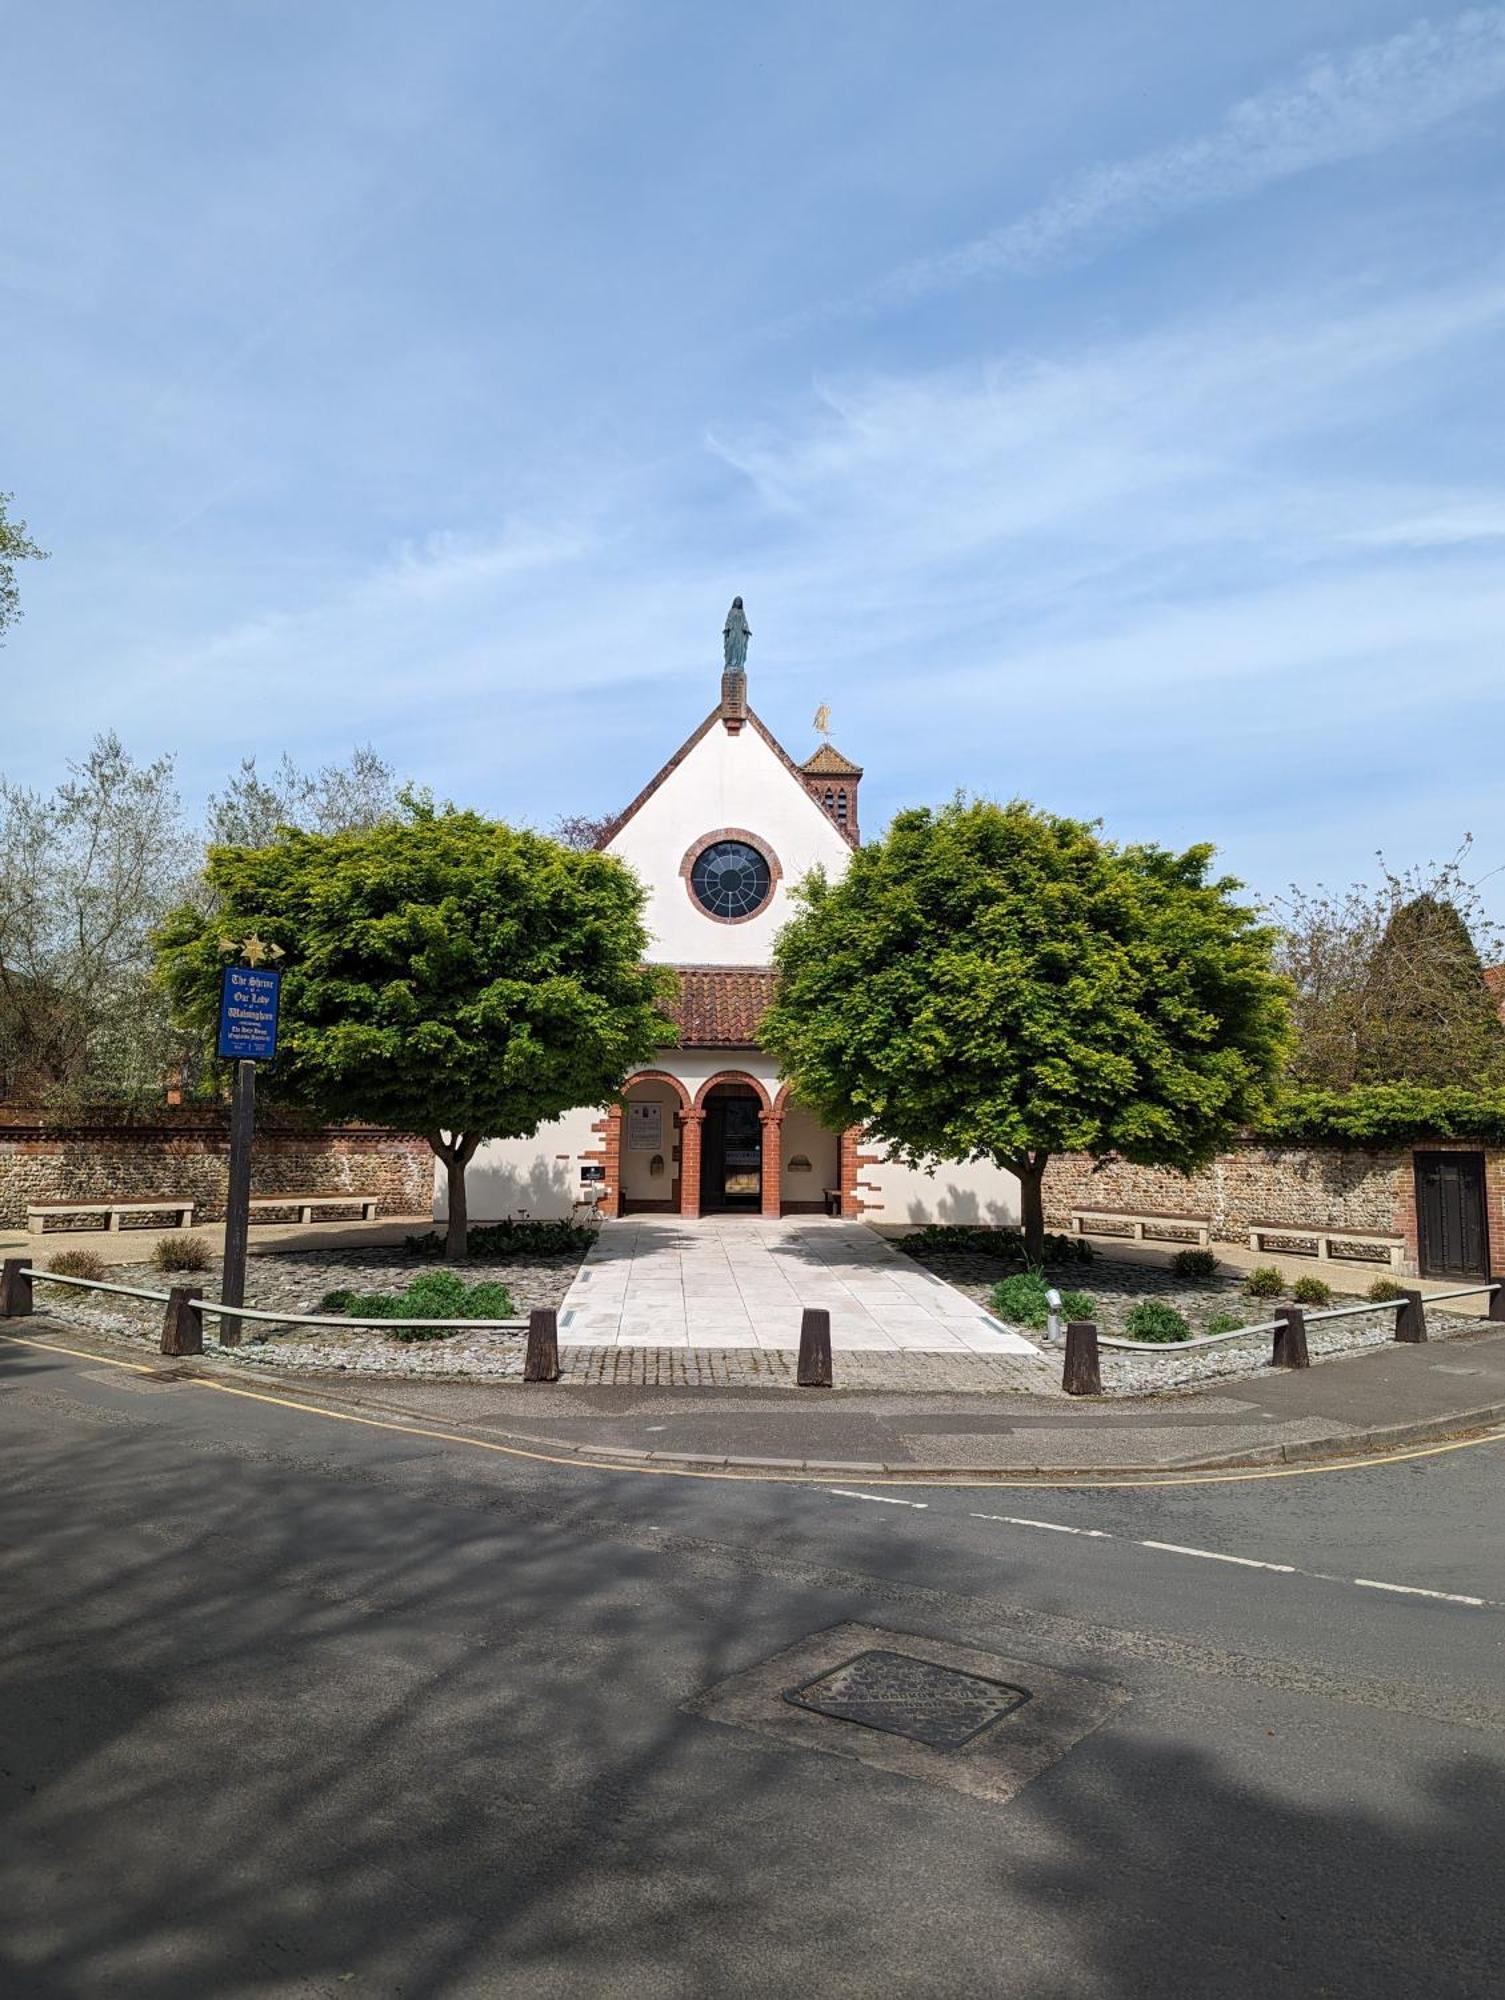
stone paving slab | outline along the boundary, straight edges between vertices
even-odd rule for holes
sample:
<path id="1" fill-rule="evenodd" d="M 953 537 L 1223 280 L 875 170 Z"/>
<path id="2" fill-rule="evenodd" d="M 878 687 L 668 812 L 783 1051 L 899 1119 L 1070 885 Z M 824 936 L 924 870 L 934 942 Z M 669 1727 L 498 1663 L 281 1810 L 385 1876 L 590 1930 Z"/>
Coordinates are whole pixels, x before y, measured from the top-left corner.
<path id="1" fill-rule="evenodd" d="M 864 1223 L 812 1217 L 707 1217 L 691 1225 L 660 1216 L 606 1221 L 559 1310 L 562 1348 L 797 1351 L 802 1308 L 819 1305 L 831 1313 L 832 1352 L 855 1354 L 1014 1357 L 1036 1370 L 1052 1365 L 1033 1342 L 1001 1324 L 966 1294 L 914 1264 Z"/>

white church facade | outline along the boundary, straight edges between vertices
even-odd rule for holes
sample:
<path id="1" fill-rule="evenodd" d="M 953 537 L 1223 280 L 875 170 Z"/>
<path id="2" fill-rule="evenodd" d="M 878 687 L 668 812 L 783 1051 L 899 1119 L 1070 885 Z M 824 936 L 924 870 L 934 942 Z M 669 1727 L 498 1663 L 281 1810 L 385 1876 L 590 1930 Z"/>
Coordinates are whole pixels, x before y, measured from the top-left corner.
<path id="1" fill-rule="evenodd" d="M 526 1140 L 492 1141 L 479 1149 L 467 1173 L 470 1214 L 477 1220 L 570 1215 L 590 1200 L 604 1216 L 832 1214 L 888 1222 L 1015 1222 L 1019 1213 L 1015 1180 L 991 1167 L 940 1165 L 933 1177 L 890 1162 L 858 1129 L 832 1132 L 795 1099 L 756 1039 L 771 994 L 774 938 L 792 913 L 790 890 L 816 864 L 839 877 L 859 842 L 861 770 L 826 741 L 798 764 L 748 705 L 746 672 L 727 671 L 717 705 L 603 834 L 598 845 L 630 866 L 646 887 L 651 960 L 676 969 L 678 1043 L 629 1077 L 617 1104 L 569 1113 Z M 436 1213 L 443 1214 L 442 1175 L 436 1187 Z"/>

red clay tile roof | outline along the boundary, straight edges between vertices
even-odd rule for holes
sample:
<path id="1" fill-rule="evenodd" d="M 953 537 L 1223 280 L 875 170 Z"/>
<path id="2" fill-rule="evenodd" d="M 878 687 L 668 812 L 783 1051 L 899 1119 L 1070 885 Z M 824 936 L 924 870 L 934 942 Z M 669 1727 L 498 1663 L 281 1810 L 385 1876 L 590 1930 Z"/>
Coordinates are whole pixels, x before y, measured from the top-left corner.
<path id="1" fill-rule="evenodd" d="M 847 776 L 860 778 L 863 774 L 862 767 L 856 766 L 829 742 L 824 742 L 800 767 L 802 771 L 811 776 Z"/>
<path id="2" fill-rule="evenodd" d="M 762 1018 L 772 1000 L 775 975 L 771 969 L 755 967 L 717 967 L 694 965 L 673 967 L 679 978 L 679 994 L 665 1008 L 680 1028 L 680 1047 L 754 1047 Z"/>

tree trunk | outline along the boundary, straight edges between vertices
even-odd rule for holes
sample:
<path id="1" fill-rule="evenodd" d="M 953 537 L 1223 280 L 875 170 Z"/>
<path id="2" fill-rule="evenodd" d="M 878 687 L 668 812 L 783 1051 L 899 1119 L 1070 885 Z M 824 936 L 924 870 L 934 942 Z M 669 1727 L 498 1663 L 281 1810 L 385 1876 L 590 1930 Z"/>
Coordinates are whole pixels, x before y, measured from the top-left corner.
<path id="1" fill-rule="evenodd" d="M 448 1214 L 445 1247 L 445 1260 L 452 1263 L 465 1261 L 468 1256 L 468 1206 L 465 1170 L 479 1143 L 479 1137 L 456 1133 L 448 1140 L 440 1133 L 429 1133 L 427 1142 L 446 1168 Z"/>
<path id="2" fill-rule="evenodd" d="M 1043 1174 L 1049 1156 L 1040 1151 L 1019 1158 L 1012 1165 L 1020 1181 L 1021 1217 L 1026 1258 L 1032 1264 L 1043 1264 L 1045 1253 L 1045 1229 L 1043 1203 Z"/>
<path id="3" fill-rule="evenodd" d="M 448 1217 L 445 1252 L 446 1261 L 452 1263 L 465 1261 L 468 1256 L 468 1214 L 466 1180 L 467 1158 L 458 1147 L 446 1162 L 448 1191 Z"/>

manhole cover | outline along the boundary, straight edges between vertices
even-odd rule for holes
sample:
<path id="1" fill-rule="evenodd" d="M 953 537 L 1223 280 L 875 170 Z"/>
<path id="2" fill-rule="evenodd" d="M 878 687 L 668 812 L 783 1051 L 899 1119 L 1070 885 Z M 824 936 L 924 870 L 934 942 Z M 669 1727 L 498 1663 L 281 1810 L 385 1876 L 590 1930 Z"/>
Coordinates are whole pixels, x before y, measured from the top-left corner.
<path id="1" fill-rule="evenodd" d="M 796 1707 L 907 1738 L 940 1749 L 957 1749 L 994 1723 L 1021 1707 L 1030 1698 L 1028 1690 L 893 1651 L 870 1650 L 783 1694 L 783 1699 Z"/>

